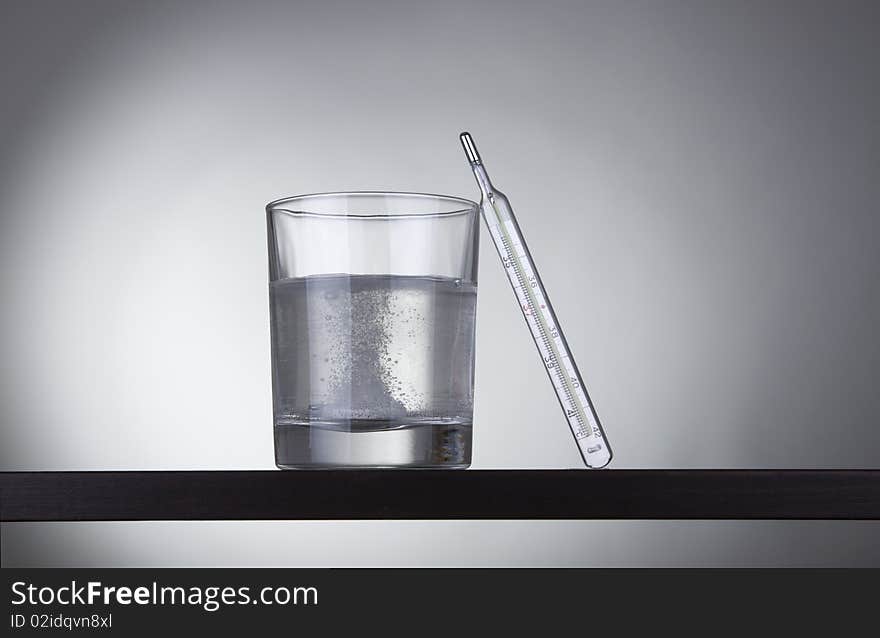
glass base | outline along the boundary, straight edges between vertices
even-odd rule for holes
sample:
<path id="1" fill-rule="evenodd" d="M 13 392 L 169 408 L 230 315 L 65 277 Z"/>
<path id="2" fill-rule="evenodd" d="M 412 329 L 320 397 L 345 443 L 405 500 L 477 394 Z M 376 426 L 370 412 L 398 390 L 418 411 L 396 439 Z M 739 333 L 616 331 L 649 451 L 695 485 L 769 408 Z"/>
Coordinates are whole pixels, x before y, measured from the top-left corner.
<path id="1" fill-rule="evenodd" d="M 403 468 L 464 469 L 471 464 L 472 424 L 459 421 L 434 421 L 399 423 L 346 421 L 342 423 L 314 422 L 304 423 L 276 423 L 275 428 L 275 447 L 276 465 L 283 469 Z"/>

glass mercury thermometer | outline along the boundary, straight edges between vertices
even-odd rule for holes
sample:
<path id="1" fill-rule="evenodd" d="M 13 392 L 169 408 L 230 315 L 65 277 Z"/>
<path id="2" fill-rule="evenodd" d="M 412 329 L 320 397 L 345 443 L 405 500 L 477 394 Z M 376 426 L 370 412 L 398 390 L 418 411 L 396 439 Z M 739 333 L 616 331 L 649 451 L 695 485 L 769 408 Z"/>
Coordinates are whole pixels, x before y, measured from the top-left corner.
<path id="1" fill-rule="evenodd" d="M 481 211 L 549 376 L 585 464 L 592 469 L 606 466 L 612 458 L 612 452 L 554 312 L 506 196 L 492 186 L 473 139 L 469 133 L 464 132 L 459 136 L 481 191 Z"/>

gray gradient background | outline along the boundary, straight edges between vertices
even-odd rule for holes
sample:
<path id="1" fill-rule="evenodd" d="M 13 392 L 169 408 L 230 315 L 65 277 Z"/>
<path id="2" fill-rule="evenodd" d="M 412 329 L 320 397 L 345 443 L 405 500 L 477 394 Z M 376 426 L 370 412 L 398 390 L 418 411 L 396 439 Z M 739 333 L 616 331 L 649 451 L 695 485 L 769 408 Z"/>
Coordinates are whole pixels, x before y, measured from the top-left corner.
<path id="1" fill-rule="evenodd" d="M 871 3 L 362 1 L 281 2 L 4 3 L 0 31 L 0 405 L 2 470 L 271 468 L 272 456 L 264 203 L 281 195 L 338 189 L 395 189 L 477 196 L 456 136 L 463 127 L 473 131 L 496 182 L 511 198 L 616 452 L 615 468 L 880 467 L 880 349 L 877 338 L 880 310 L 877 14 Z M 2 526 L 2 565 L 222 564 L 245 565 L 880 565 L 877 524 L 840 522 L 469 522 L 10 524 Z M 580 461 L 485 232 L 479 296 L 474 468 L 577 467 Z"/>

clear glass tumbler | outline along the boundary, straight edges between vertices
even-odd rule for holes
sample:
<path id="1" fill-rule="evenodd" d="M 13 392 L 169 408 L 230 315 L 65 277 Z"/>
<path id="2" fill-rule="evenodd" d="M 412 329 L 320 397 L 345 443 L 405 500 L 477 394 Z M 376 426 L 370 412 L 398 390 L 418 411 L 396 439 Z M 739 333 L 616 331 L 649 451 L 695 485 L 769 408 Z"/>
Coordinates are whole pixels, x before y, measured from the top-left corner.
<path id="1" fill-rule="evenodd" d="M 471 458 L 479 216 L 477 203 L 460 198 L 416 193 L 351 192 L 304 195 L 271 202 L 267 207 L 269 245 L 270 315 L 276 465 L 282 468 L 371 467 L 466 468 Z"/>

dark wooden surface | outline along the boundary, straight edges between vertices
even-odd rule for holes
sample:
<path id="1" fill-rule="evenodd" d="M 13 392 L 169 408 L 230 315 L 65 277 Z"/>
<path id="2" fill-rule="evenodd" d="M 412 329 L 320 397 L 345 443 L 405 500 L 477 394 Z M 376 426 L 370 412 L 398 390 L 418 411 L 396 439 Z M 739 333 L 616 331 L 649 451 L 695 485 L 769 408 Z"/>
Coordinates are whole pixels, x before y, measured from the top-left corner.
<path id="1" fill-rule="evenodd" d="M 880 470 L 474 470 L 460 471 L 438 470 L 352 470 L 334 471 L 0 472 L 0 521 L 375 519 L 880 519 Z"/>

